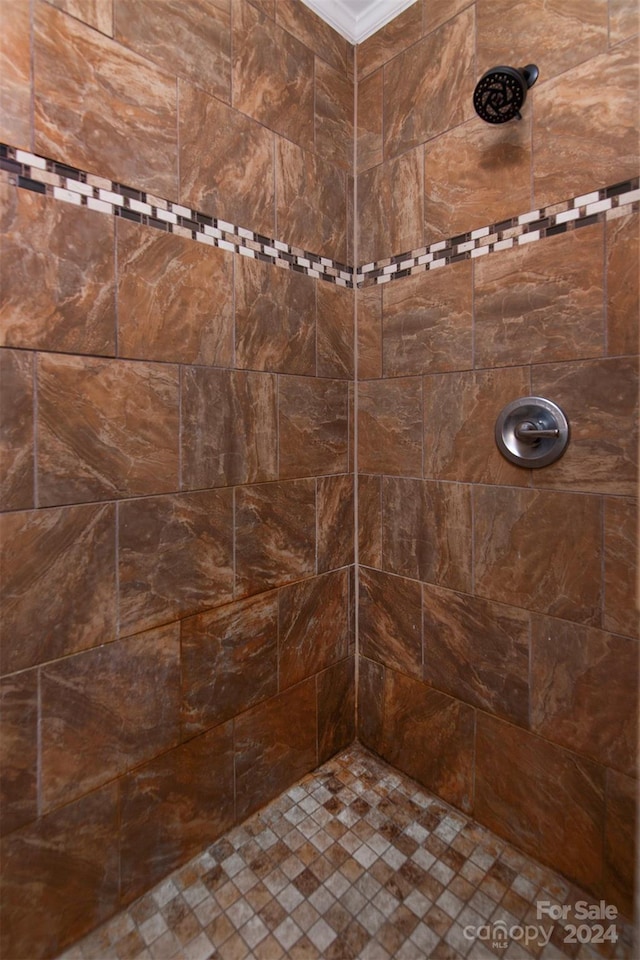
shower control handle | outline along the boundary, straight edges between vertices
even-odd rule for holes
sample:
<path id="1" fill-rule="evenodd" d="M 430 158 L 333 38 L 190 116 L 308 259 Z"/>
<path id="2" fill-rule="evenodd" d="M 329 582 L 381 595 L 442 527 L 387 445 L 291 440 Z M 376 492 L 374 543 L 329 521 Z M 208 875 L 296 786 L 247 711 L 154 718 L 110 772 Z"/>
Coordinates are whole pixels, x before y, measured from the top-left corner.
<path id="1" fill-rule="evenodd" d="M 529 420 L 524 420 L 515 427 L 515 436 L 520 440 L 527 442 L 534 442 L 539 439 L 552 438 L 557 438 L 560 433 L 559 428 L 552 428 L 548 429 L 540 428 L 533 422 Z"/>
<path id="2" fill-rule="evenodd" d="M 547 466 L 561 457 L 565 450 L 569 439 L 569 425 L 566 417 L 557 404 L 545 398 L 536 396 L 526 396 L 511 402 L 503 409 L 496 420 L 495 437 L 498 448 L 504 457 L 512 463 L 522 467 L 537 468 Z"/>

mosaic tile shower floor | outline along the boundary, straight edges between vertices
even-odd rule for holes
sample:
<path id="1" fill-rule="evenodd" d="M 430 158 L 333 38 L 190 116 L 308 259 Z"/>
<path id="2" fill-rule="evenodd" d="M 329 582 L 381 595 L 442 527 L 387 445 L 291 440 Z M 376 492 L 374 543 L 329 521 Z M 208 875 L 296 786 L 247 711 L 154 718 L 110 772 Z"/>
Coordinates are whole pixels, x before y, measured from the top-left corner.
<path id="1" fill-rule="evenodd" d="M 355 744 L 310 775 L 169 877 L 139 900 L 62 955 L 63 960 L 129 960 L 133 958 L 160 960 L 281 960 L 350 960 L 357 957 L 366 960 L 481 960 L 498 956 L 511 960 L 551 960 L 555 958 L 633 958 L 632 927 L 616 920 L 617 943 L 565 943 L 570 930 L 547 916 L 536 918 L 536 902 L 545 900 L 559 905 L 594 899 L 521 853 Z M 591 935 L 583 920 L 581 937 Z"/>

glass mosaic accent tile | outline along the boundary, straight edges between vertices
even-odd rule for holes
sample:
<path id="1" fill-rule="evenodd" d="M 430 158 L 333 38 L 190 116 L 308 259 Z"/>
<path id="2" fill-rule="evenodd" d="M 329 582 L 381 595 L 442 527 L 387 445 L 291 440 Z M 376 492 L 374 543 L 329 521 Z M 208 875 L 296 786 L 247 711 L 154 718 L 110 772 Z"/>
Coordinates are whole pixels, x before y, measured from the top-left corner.
<path id="1" fill-rule="evenodd" d="M 365 960 L 489 960 L 496 957 L 518 960 L 633 958 L 632 925 L 622 920 L 575 919 L 594 899 L 552 871 L 541 866 L 355 744 L 318 769 L 170 876 L 117 916 L 63 954 L 60 960 L 218 960 L 351 960 L 356 957 Z"/>

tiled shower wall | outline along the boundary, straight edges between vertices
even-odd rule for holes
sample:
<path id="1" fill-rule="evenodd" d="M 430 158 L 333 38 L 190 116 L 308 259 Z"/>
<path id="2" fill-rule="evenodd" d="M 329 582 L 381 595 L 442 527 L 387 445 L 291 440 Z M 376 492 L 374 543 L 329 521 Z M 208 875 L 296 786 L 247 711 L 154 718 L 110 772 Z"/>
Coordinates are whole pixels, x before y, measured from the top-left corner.
<path id="1" fill-rule="evenodd" d="M 3 956 L 52 956 L 353 739 L 353 489 L 350 414 L 353 375 L 353 291 L 11 185 L 2 183 L 2 409 L 5 420 L 2 489 L 4 564 L 2 695 Z M 353 100 L 352 49 L 299 2 L 95 0 L 91 2 L 11 0 L 2 6 L 4 141 L 344 262 L 347 258 Z"/>
<path id="2" fill-rule="evenodd" d="M 360 675 L 359 736 L 368 747 L 495 831 L 632 915 L 636 779 L 637 617 L 634 602 L 636 548 L 638 345 L 638 217 L 629 216 L 557 230 L 536 242 L 518 244 L 502 221 L 577 196 L 637 176 L 637 5 L 596 0 L 575 5 L 509 0 L 416 3 L 358 49 L 358 263 L 377 261 L 451 237 L 462 244 L 475 229 L 498 224 L 504 249 L 403 279 L 365 286 L 358 294 L 359 365 Z M 494 422 L 505 403 L 527 394 L 544 394 L 564 408 L 571 425 L 571 442 L 563 459 L 542 471 L 520 469 L 500 457 L 493 439 Z M 474 116 L 471 97 L 476 79 L 493 65 L 532 63 L 541 69 L 519 122 L 492 127 Z"/>

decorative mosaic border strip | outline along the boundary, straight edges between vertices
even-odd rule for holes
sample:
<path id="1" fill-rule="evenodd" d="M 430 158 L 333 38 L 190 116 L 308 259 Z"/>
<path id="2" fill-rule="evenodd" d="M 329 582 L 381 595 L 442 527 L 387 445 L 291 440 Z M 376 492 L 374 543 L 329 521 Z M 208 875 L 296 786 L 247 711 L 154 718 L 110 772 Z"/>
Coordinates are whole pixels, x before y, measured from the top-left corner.
<path id="1" fill-rule="evenodd" d="M 393 257 L 363 265 L 356 270 L 356 286 L 380 284 L 442 267 L 446 265 L 523 245 L 601 221 L 615 219 L 637 211 L 640 207 L 640 178 L 635 178 L 578 197 L 539 209 Z"/>
<path id="2" fill-rule="evenodd" d="M 21 188 L 47 195 L 59 200 L 146 225 L 170 233 L 239 254 L 345 287 L 353 287 L 353 269 L 347 265 L 254 232 L 179 204 L 52 160 L 0 143 L 0 170 L 9 174 L 9 181 Z"/>
<path id="3" fill-rule="evenodd" d="M 529 243 L 595 223 L 627 215 L 640 210 L 640 178 L 635 178 L 574 198 L 542 208 L 389 258 L 365 264 L 357 269 L 330 259 L 153 195 L 5 144 L 0 144 L 0 177 L 3 170 L 12 184 L 66 202 L 149 226 L 348 288 L 381 284 Z"/>

